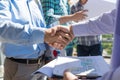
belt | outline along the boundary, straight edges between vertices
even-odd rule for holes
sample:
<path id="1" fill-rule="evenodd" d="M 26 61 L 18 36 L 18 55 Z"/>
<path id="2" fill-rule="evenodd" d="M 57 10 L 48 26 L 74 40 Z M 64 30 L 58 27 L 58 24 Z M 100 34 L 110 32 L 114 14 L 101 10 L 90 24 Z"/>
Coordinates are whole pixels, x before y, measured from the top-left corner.
<path id="1" fill-rule="evenodd" d="M 36 59 L 20 59 L 10 58 L 6 58 L 9 59 L 15 62 L 26 64 L 34 64 L 38 63 L 39 64 L 41 62 L 42 56 L 40 58 Z"/>

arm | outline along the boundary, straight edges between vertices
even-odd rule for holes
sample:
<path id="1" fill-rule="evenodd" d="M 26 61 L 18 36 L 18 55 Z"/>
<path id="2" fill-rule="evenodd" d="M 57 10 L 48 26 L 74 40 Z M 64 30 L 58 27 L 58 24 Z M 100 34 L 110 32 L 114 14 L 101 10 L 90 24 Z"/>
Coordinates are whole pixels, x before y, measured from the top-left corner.
<path id="1" fill-rule="evenodd" d="M 84 13 L 88 11 L 86 10 L 81 10 L 83 11 L 79 11 L 73 14 L 64 16 L 61 16 L 59 20 L 61 25 L 62 24 L 63 24 L 67 22 L 72 21 L 79 22 L 77 21 L 82 20 L 86 18 L 88 16 Z"/>
<path id="2" fill-rule="evenodd" d="M 115 26 L 115 21 L 116 13 L 116 9 L 112 10 L 111 12 L 107 13 L 105 13 L 99 17 L 93 19 L 87 20 L 89 21 L 80 22 L 76 24 L 74 24 L 68 27 L 66 27 L 63 29 L 67 28 L 65 29 L 67 30 L 72 34 L 70 35 L 74 35 L 73 36 L 72 40 L 73 38 L 79 36 L 77 37 L 81 36 L 94 35 L 106 34 L 110 34 L 114 32 Z"/>
<path id="3" fill-rule="evenodd" d="M 61 5 L 59 9 L 57 5 L 61 4 L 59 2 L 59 1 L 54 2 L 54 0 L 41 0 L 42 5 L 45 18 L 46 24 L 48 25 L 52 24 L 57 21 L 58 22 L 60 22 L 56 24 L 65 24 L 66 22 L 73 21 L 77 21 L 81 19 L 83 19 L 87 16 L 85 14 L 86 10 L 79 12 L 76 13 L 71 15 L 67 15 L 63 16 L 63 14 L 67 13 L 63 11 L 59 11 L 61 12 L 55 14 L 55 8 L 62 10 L 63 7 Z"/>
<path id="4" fill-rule="evenodd" d="M 0 41 L 5 43 L 5 42 L 9 43 L 18 44 L 26 44 L 24 45 L 28 44 L 26 45 L 30 44 L 39 43 L 43 43 L 44 41 L 44 30 L 46 29 L 38 28 L 31 28 L 30 25 L 22 25 L 15 23 L 13 23 L 9 21 L 0 20 Z"/>
<path id="5" fill-rule="evenodd" d="M 11 14 L 9 1 L 5 0 L 1 0 L 3 1 L 0 1 L 0 41 L 3 42 L 7 42 L 17 44 L 15 43 L 20 44 L 30 44 L 39 43 L 43 43 L 44 41 L 44 29 L 42 28 L 35 28 L 31 27 L 34 25 L 24 24 L 24 25 L 17 23 L 14 22 L 16 21 L 12 22 L 12 19 L 13 21 L 12 16 L 14 14 Z"/>
<path id="6" fill-rule="evenodd" d="M 26 44 L 24 45 L 32 44 L 37 43 L 35 44 L 42 43 L 50 43 L 48 44 L 56 42 L 58 38 L 60 37 L 60 39 L 64 39 L 62 37 L 58 35 L 54 36 L 49 35 L 54 31 L 50 31 L 52 30 L 56 30 L 56 33 L 58 29 L 59 31 L 59 28 L 58 27 L 50 29 L 41 28 L 39 25 L 39 27 L 35 27 L 32 25 L 31 25 L 27 22 L 22 23 L 24 24 L 17 22 L 16 21 L 17 19 L 14 20 L 15 19 L 11 16 L 15 16 L 17 17 L 16 15 L 12 14 L 12 12 L 10 8 L 11 7 L 8 1 L 9 0 L 4 0 L 0 1 L 0 19 L 1 17 L 0 22 L 0 41 L 5 43 L 20 44 Z M 20 20 L 18 19 L 21 22 L 22 20 L 21 18 Z M 65 41 L 61 43 L 63 43 L 66 41 L 64 40 Z M 58 40 L 58 42 L 59 41 L 61 40 Z M 24 18 L 23 20 L 24 22 Z M 59 47 L 58 45 L 57 47 Z"/>
<path id="7" fill-rule="evenodd" d="M 94 18 L 87 21 L 76 23 L 78 24 L 73 24 L 72 26 L 73 34 L 76 36 L 80 36 L 93 35 L 106 34 L 110 34 L 114 32 L 115 25 L 114 27 L 115 23 L 116 10 L 112 10 L 111 12 L 107 13 L 105 13 L 99 17 Z"/>
<path id="8" fill-rule="evenodd" d="M 45 43 L 43 42 L 50 44 L 48 45 L 53 44 L 56 42 L 61 44 L 57 45 L 52 45 L 50 46 L 60 49 L 62 49 L 66 46 L 64 45 L 69 43 L 68 39 L 70 40 L 72 39 L 67 38 L 67 40 L 58 35 L 56 32 L 61 30 L 61 28 L 59 28 L 59 26 L 54 27 L 49 29 L 37 28 L 30 28 L 28 24 L 28 26 L 26 25 L 23 26 L 23 25 L 12 23 L 13 22 L 0 21 L 0 41 L 6 43 L 21 44 L 27 45 L 37 43 Z M 66 36 L 64 32 L 64 37 L 68 37 L 68 36 L 67 34 Z M 54 35 L 51 35 L 51 33 L 54 33 Z M 65 32 L 68 30 L 63 31 Z"/>

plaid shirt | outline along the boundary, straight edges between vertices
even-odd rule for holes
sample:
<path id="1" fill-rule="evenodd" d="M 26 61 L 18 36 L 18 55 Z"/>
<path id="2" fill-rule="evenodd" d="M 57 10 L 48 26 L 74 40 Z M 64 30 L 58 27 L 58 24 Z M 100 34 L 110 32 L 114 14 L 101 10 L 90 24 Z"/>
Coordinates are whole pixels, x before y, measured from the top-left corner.
<path id="1" fill-rule="evenodd" d="M 73 13 L 83 10 L 85 8 L 79 3 L 81 2 L 77 2 L 77 3 L 72 5 L 71 8 L 71 14 L 75 14 Z"/>
<path id="2" fill-rule="evenodd" d="M 61 16 L 70 14 L 70 7 L 68 3 L 68 0 L 41 0 L 42 5 L 45 19 L 47 26 L 51 27 L 50 26 L 50 25 L 55 23 L 55 25 L 58 24 L 60 24 L 56 22 L 60 20 L 59 19 Z"/>
<path id="3" fill-rule="evenodd" d="M 98 35 L 94 36 L 86 36 L 76 37 L 77 41 L 77 44 L 88 46 L 90 46 L 95 44 L 99 44 L 101 42 L 102 36 Z M 77 3 L 71 6 L 71 12 L 72 14 L 76 12 L 84 9 L 84 7 L 79 3 L 81 2 L 77 2 Z"/>

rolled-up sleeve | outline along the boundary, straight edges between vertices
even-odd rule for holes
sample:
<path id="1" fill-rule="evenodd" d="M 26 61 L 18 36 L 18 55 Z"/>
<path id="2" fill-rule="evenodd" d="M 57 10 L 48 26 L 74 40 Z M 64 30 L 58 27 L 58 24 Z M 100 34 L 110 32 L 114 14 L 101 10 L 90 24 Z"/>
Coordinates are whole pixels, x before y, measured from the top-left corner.
<path id="1" fill-rule="evenodd" d="M 54 12 L 55 8 L 55 4 L 54 0 L 41 0 L 42 5 L 45 19 L 47 26 L 57 21 L 59 21 L 59 18 L 62 16 L 60 15 L 55 15 L 55 10 Z M 57 6 L 57 5 L 56 4 L 56 6 Z"/>

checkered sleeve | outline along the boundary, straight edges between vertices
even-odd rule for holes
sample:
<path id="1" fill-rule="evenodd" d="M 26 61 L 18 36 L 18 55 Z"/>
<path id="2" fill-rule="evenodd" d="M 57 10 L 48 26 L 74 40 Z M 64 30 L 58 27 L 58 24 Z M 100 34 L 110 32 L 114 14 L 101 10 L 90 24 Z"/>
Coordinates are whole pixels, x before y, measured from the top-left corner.
<path id="1" fill-rule="evenodd" d="M 55 10 L 55 1 L 57 0 L 41 0 L 42 6 L 43 7 L 43 11 L 45 19 L 47 26 L 48 26 L 57 21 L 59 21 L 57 20 L 61 17 L 59 16 L 54 14 Z"/>

